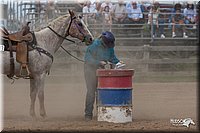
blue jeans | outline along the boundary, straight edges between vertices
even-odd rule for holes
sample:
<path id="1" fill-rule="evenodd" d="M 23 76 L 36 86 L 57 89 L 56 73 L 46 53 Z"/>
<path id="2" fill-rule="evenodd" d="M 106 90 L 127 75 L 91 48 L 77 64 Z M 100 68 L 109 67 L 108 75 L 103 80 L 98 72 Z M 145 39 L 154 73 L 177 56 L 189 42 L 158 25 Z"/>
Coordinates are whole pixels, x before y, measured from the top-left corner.
<path id="1" fill-rule="evenodd" d="M 84 73 L 85 79 L 87 90 L 85 104 L 85 116 L 87 116 L 92 117 L 93 115 L 93 111 L 95 99 L 95 95 L 97 88 L 97 82 L 96 71 L 98 67 L 97 66 L 86 63 L 84 65 Z"/>
<path id="2" fill-rule="evenodd" d="M 159 32 L 160 34 L 164 34 L 164 24 L 163 26 L 164 22 L 164 19 L 160 19 L 158 20 L 159 26 Z M 157 34 L 156 33 L 157 25 L 155 24 L 153 24 L 153 35 Z"/>

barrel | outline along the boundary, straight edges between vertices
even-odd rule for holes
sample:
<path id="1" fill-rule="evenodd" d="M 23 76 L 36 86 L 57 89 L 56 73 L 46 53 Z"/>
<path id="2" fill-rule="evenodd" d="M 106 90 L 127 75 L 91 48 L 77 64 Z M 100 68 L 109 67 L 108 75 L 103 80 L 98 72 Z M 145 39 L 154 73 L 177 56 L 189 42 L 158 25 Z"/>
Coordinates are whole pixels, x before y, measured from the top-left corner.
<path id="1" fill-rule="evenodd" d="M 133 109 L 132 102 L 132 77 L 134 74 L 134 70 L 132 69 L 99 69 L 95 72 L 98 78 L 97 95 L 97 120 L 100 121 L 104 121 L 116 123 L 121 123 L 132 122 L 132 113 Z"/>

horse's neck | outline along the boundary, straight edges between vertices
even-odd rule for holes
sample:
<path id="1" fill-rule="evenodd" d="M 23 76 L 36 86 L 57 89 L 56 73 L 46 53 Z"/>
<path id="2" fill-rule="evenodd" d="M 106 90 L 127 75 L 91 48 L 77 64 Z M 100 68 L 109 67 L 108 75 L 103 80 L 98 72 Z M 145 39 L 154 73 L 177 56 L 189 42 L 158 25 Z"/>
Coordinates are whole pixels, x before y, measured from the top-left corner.
<path id="1" fill-rule="evenodd" d="M 38 46 L 43 48 L 52 54 L 54 54 L 58 49 L 61 45 L 63 43 L 64 39 L 55 34 L 55 33 L 48 28 L 46 28 L 36 33 L 36 37 L 38 42 Z M 49 25 L 55 32 L 64 37 L 66 33 L 68 26 L 68 22 L 69 18 L 65 18 L 65 21 L 64 18 L 61 18 L 64 20 L 59 20 L 59 19 L 56 21 L 51 23 L 55 23 Z"/>

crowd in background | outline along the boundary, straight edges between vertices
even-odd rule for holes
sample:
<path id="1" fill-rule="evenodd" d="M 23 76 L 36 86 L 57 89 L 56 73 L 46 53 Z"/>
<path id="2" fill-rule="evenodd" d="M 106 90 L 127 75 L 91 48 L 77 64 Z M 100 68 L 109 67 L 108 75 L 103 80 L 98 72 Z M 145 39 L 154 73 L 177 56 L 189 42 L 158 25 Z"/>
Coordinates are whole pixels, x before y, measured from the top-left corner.
<path id="1" fill-rule="evenodd" d="M 87 0 L 82 3 L 78 3 L 79 8 L 77 8 L 78 12 L 81 12 L 86 25 L 89 25 L 94 28 L 98 21 L 102 23 L 104 27 L 106 25 L 111 32 L 113 24 L 132 24 L 136 26 L 141 26 L 147 24 L 150 29 L 152 29 L 152 37 L 158 37 L 165 38 L 164 28 L 167 27 L 172 30 L 172 38 L 176 37 L 177 29 L 182 29 L 183 38 L 188 38 L 188 35 L 186 33 L 186 28 L 191 28 L 195 29 L 198 21 L 198 17 L 197 13 L 196 4 L 198 4 L 193 1 L 189 1 L 184 4 L 178 3 L 173 4 L 175 5 L 170 5 L 163 7 L 163 4 L 155 0 L 152 4 L 149 0 L 138 1 L 136 0 L 131 0 L 127 2 L 123 0 L 119 0 L 113 3 L 111 0 L 104 0 L 103 2 L 99 0 Z M 56 12 L 59 12 L 59 9 L 56 8 L 56 5 L 53 0 L 49 0 L 44 8 L 39 8 L 46 12 L 46 18 L 51 19 L 56 17 Z"/>
<path id="2" fill-rule="evenodd" d="M 161 38 L 165 38 L 164 30 L 164 26 L 168 23 L 168 27 L 172 29 L 172 37 L 176 37 L 176 29 L 179 28 L 183 29 L 183 36 L 184 38 L 188 38 L 188 37 L 186 33 L 186 27 L 192 28 L 196 28 L 197 20 L 198 20 L 197 16 L 196 8 L 194 4 L 194 2 L 187 2 L 185 6 L 180 3 L 176 3 L 173 7 L 168 7 L 167 11 L 162 9 L 165 9 L 160 7 L 160 3 L 156 1 L 155 0 L 153 4 L 148 1 L 143 1 L 139 2 L 135 0 L 132 0 L 128 2 L 124 2 L 123 0 L 118 0 L 118 2 L 116 3 L 112 3 L 111 0 L 104 0 L 106 1 L 100 3 L 98 0 L 91 2 L 93 1 L 87 0 L 89 1 L 85 1 L 82 5 L 82 9 L 83 17 L 87 25 L 89 23 L 95 23 L 98 19 L 102 19 L 103 23 L 109 25 L 110 32 L 112 24 L 131 24 L 140 25 L 146 23 L 150 25 L 152 27 L 153 31 L 153 37 L 157 36 L 159 34 Z M 160 33 L 156 33 L 157 30 Z"/>

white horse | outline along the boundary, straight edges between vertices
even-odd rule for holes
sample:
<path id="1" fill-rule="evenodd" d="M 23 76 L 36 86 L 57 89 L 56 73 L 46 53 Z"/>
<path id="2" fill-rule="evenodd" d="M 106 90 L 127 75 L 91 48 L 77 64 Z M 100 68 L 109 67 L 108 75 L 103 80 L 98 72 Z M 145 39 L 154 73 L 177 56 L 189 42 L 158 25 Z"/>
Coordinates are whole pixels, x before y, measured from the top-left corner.
<path id="1" fill-rule="evenodd" d="M 74 12 L 69 10 L 69 15 L 65 15 L 58 18 L 54 20 L 48 25 L 50 27 L 47 27 L 37 32 L 34 32 L 37 43 L 37 45 L 35 49 L 31 51 L 29 51 L 29 62 L 28 66 L 31 73 L 32 78 L 30 80 L 30 96 L 31 100 L 30 111 L 30 115 L 34 118 L 36 117 L 35 110 L 35 103 L 36 97 L 38 94 L 40 109 L 40 116 L 45 117 L 46 117 L 46 113 L 44 103 L 44 88 L 45 78 L 47 74 L 50 70 L 53 60 L 52 58 L 54 54 L 59 48 L 63 42 L 64 41 L 64 37 L 70 36 L 78 39 L 85 42 L 86 44 L 90 44 L 92 41 L 92 36 L 87 28 L 81 19 L 81 18 L 77 17 Z M 0 52 L 3 60 L 2 65 L 3 63 L 3 74 L 8 75 L 10 72 L 10 55 L 9 51 L 2 51 L 4 52 Z M 20 69 L 20 64 L 15 61 L 15 72 L 16 76 L 19 73 Z M 16 53 L 14 53 L 14 60 L 16 56 Z"/>

